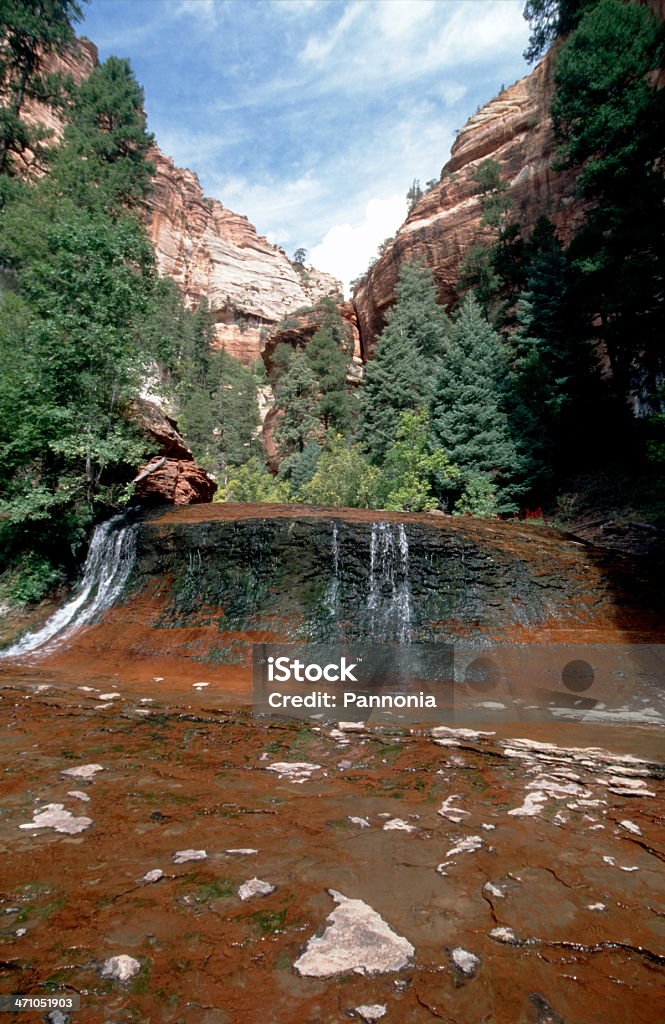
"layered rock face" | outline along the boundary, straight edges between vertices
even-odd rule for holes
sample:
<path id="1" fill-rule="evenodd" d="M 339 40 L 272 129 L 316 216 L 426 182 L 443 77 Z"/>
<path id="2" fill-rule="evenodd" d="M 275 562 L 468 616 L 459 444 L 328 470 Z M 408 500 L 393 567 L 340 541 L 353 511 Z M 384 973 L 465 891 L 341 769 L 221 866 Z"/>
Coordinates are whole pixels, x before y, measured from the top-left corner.
<path id="1" fill-rule="evenodd" d="M 440 300 L 445 306 L 455 300 L 460 264 L 471 246 L 489 235 L 481 223 L 482 209 L 473 178 L 478 164 L 490 157 L 500 164 L 502 176 L 508 181 L 513 215 L 527 237 L 540 216 L 549 216 L 564 242 L 570 240 L 582 223 L 584 212 L 582 204 L 575 197 L 575 176 L 571 172 L 555 173 L 552 167 L 556 146 L 549 110 L 552 96 L 554 60 L 551 52 L 536 67 L 532 73 L 505 90 L 468 120 L 453 145 L 450 159 L 443 168 L 440 182 L 420 199 L 390 245 L 353 296 L 360 327 L 364 355 L 370 355 L 377 335 L 383 327 L 385 312 L 394 301 L 396 280 L 402 263 L 420 260 L 432 270 L 439 289 Z"/>
<path id="2" fill-rule="evenodd" d="M 206 298 L 215 316 L 215 332 L 217 343 L 243 362 L 251 362 L 260 357 L 264 340 L 276 324 L 289 314 L 312 305 L 323 296 L 340 296 L 343 287 L 334 277 L 315 270 L 297 270 L 282 250 L 270 244 L 245 217 L 228 210 L 217 200 L 206 197 L 195 173 L 175 167 L 171 159 L 155 148 L 150 157 L 156 168 L 155 189 L 149 203 L 148 220 L 150 234 L 155 246 L 160 274 L 174 278 L 191 306 Z"/>

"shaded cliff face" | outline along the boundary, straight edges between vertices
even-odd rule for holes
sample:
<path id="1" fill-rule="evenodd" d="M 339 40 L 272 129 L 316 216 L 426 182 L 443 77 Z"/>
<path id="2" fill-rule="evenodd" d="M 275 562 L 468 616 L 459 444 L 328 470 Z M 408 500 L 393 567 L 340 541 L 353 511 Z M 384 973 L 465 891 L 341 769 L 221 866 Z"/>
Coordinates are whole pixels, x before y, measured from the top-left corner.
<path id="1" fill-rule="evenodd" d="M 489 158 L 499 162 L 502 175 L 508 182 L 513 216 L 527 236 L 540 216 L 546 215 L 554 222 L 563 241 L 569 241 L 581 225 L 584 211 L 581 203 L 575 197 L 575 175 L 569 172 L 556 174 L 552 168 L 556 147 L 549 110 L 553 86 L 554 57 L 551 52 L 536 67 L 532 73 L 505 90 L 470 119 L 459 133 L 438 184 L 421 198 L 397 233 L 395 239 L 354 294 L 354 305 L 358 316 L 365 355 L 371 354 L 376 337 L 383 327 L 385 312 L 394 303 L 396 282 L 401 264 L 419 259 L 431 269 L 439 288 L 440 301 L 445 304 L 453 303 L 461 262 L 472 245 L 487 235 L 487 229 L 481 224 L 482 208 L 475 190 L 474 173 L 479 163 Z"/>

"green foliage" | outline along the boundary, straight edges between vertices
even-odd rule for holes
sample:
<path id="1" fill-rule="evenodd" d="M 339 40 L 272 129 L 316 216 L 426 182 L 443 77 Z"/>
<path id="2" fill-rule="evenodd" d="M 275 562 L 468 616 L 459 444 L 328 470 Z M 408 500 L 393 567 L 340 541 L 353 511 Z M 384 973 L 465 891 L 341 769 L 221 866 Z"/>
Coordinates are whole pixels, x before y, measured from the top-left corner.
<path id="1" fill-rule="evenodd" d="M 45 71 L 49 57 L 64 52 L 76 37 L 71 24 L 80 21 L 82 17 L 81 4 L 71 0 L 3 0 L 0 9 L 0 174 L 14 173 L 16 155 L 27 156 L 27 150 L 33 154 L 33 162 L 42 163 L 46 153 L 43 143 L 49 133 L 22 120 L 21 113 L 27 101 L 37 101 L 53 108 L 65 106 L 72 83 L 61 75 Z"/>
<path id="2" fill-rule="evenodd" d="M 422 196 L 423 192 L 419 180 L 414 179 L 406 194 L 407 208 L 407 212 L 410 213 Z"/>
<path id="3" fill-rule="evenodd" d="M 315 472 L 307 484 L 302 488 L 301 495 L 302 500 L 310 504 L 327 506 L 368 508 L 373 507 L 379 471 L 376 467 L 371 466 L 361 448 L 356 444 L 351 443 L 340 434 L 330 436 L 320 455 Z"/>
<path id="4" fill-rule="evenodd" d="M 378 342 L 374 358 L 368 363 L 361 402 L 362 420 L 360 435 L 374 461 L 380 463 L 397 434 L 403 412 L 417 410 L 429 401 L 433 368 L 442 353 L 449 325 L 447 316 L 437 302 L 436 290 L 430 271 L 415 264 L 404 264 L 396 288 L 396 302 L 386 315 L 387 323 Z"/>
<path id="5" fill-rule="evenodd" d="M 495 323 L 506 324 L 510 319 L 509 312 L 515 300 L 518 289 L 523 283 L 524 246 L 518 225 L 511 220 L 512 201 L 508 193 L 509 186 L 507 180 L 502 177 L 500 164 L 496 160 L 486 159 L 475 168 L 474 179 L 476 192 L 480 197 L 481 206 L 483 211 L 481 221 L 489 231 L 489 237 L 484 241 L 479 241 L 470 247 L 460 267 L 460 288 L 465 291 L 472 288 L 486 315 Z"/>
<path id="6" fill-rule="evenodd" d="M 17 560 L 1 582 L 0 593 L 8 598 L 12 603 L 20 605 L 35 603 L 41 600 L 59 583 L 63 581 L 63 573 L 48 558 L 31 550 Z"/>
<path id="7" fill-rule="evenodd" d="M 111 173 L 121 158 L 123 131 L 116 133 L 113 145 L 103 154 L 90 147 L 86 164 L 89 176 L 72 198 L 65 183 L 82 137 L 68 132 L 49 174 L 34 186 L 9 190 L 10 201 L 3 206 L 0 239 L 0 262 L 12 270 L 13 278 L 0 303 L 0 350 L 6 371 L 0 380 L 0 534 L 5 562 L 25 566 L 25 555 L 33 551 L 37 566 L 49 561 L 57 572 L 84 541 L 88 526 L 103 509 L 117 508 L 131 496 L 130 479 L 147 452 L 146 442 L 127 417 L 144 369 L 140 344 L 156 279 L 153 250 L 140 223 L 117 205 L 125 175 Z M 129 149 L 145 130 L 145 115 L 137 107 L 125 126 Z M 107 75 L 103 65 L 96 79 L 100 94 Z M 129 68 L 122 64 L 130 93 L 134 84 Z"/>
<path id="8" fill-rule="evenodd" d="M 429 418 L 426 408 L 415 412 L 407 411 L 403 413 L 395 442 L 388 449 L 376 488 L 377 497 L 380 507 L 393 511 L 426 511 L 437 507 L 438 501 L 434 494 L 434 489 L 439 490 L 442 484 L 456 480 L 459 476 L 459 469 L 451 464 L 445 452 L 440 448 L 433 449 L 430 442 Z"/>
<path id="9" fill-rule="evenodd" d="M 590 8 L 559 52 L 556 68 L 556 91 L 551 111 L 566 163 L 579 169 L 579 189 L 589 203 L 586 224 L 569 249 L 574 271 L 580 276 L 579 293 L 590 336 L 596 335 L 606 349 L 616 401 L 619 409 L 631 391 L 654 392 L 662 369 L 661 354 L 663 306 L 661 239 L 665 233 L 665 194 L 662 170 L 662 140 L 665 129 L 665 94 L 656 87 L 657 69 L 663 66 L 665 29 L 648 8 L 615 0 L 602 0 Z"/>
<path id="10" fill-rule="evenodd" d="M 214 501 L 281 503 L 292 501 L 289 487 L 285 482 L 277 480 L 269 471 L 260 457 L 252 456 L 244 465 L 237 467 L 230 467 L 228 471 L 226 481 L 215 494 Z"/>
<path id="11" fill-rule="evenodd" d="M 496 517 L 499 512 L 499 505 L 496 492 L 496 484 L 488 474 L 480 473 L 472 473 L 467 478 L 462 492 L 454 507 L 454 515 L 469 515 L 480 518 L 489 518 Z"/>
<path id="12" fill-rule="evenodd" d="M 302 451 L 295 451 L 284 459 L 279 468 L 278 476 L 280 480 L 287 481 L 294 495 L 299 495 L 309 482 L 316 471 L 321 451 L 318 443 L 314 441 L 309 441 Z"/>
<path id="13" fill-rule="evenodd" d="M 279 456 L 283 459 L 295 453 L 301 453 L 309 442 L 317 436 L 319 425 L 316 416 L 318 393 L 316 376 L 305 356 L 301 353 L 294 353 L 290 360 L 288 367 L 279 380 L 276 387 L 276 407 L 280 410 L 281 414 L 275 433 Z"/>
<path id="14" fill-rule="evenodd" d="M 340 343 L 340 338 L 336 337 L 333 329 L 323 326 L 316 332 L 305 352 L 305 357 L 317 380 L 319 395 L 315 412 L 325 430 L 333 428 L 344 433 L 349 430 L 352 424 L 354 403 L 347 382 L 349 360 Z"/>
<path id="15" fill-rule="evenodd" d="M 510 432 L 505 406 L 508 372 L 507 357 L 499 337 L 486 320 L 475 297 L 470 293 L 465 299 L 455 319 L 437 377 L 432 405 L 432 431 L 435 439 L 461 471 L 461 482 L 466 482 L 477 473 L 486 474 L 495 484 L 499 509 L 504 512 L 516 510 L 513 485 L 520 472 L 518 453 Z"/>
<path id="16" fill-rule="evenodd" d="M 154 167 L 147 159 L 147 153 L 155 138 L 146 131 L 143 90 L 136 81 L 128 61 L 111 56 L 105 63 L 96 67 L 79 88 L 72 113 L 72 119 L 66 130 L 64 144 L 58 150 L 50 180 L 58 194 L 78 204 L 121 217 L 127 210 L 140 204 L 149 194 Z"/>
<path id="17" fill-rule="evenodd" d="M 300 267 L 304 267 L 305 262 L 307 257 L 307 250 L 302 247 L 296 249 L 293 255 L 292 261 L 296 266 Z"/>
<path id="18" fill-rule="evenodd" d="M 528 47 L 524 52 L 524 57 L 527 61 L 532 62 L 542 56 L 551 43 L 559 36 L 567 35 L 575 26 L 585 11 L 591 8 L 599 0 L 527 0 L 524 10 L 524 18 L 529 22 L 531 29 Z"/>

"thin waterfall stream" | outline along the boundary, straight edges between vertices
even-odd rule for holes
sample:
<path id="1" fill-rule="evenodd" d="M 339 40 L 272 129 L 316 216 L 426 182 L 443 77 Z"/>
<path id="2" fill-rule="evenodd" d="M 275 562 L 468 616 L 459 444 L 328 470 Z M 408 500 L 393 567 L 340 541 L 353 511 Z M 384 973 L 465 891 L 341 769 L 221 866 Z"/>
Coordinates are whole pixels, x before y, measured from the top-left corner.
<path id="1" fill-rule="evenodd" d="M 125 514 L 119 514 L 97 526 L 93 535 L 84 568 L 82 579 L 73 597 L 49 618 L 39 630 L 27 633 L 9 648 L 0 653 L 0 659 L 11 658 L 26 654 L 45 654 L 84 625 L 91 623 L 98 616 L 114 604 L 121 595 L 135 562 L 137 524 L 128 524 Z"/>

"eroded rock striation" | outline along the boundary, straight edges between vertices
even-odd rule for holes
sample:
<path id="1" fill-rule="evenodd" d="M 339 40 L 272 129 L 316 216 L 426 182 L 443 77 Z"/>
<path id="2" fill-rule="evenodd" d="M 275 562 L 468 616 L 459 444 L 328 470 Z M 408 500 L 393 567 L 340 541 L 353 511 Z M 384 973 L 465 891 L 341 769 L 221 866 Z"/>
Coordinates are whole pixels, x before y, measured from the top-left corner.
<path id="1" fill-rule="evenodd" d="M 394 303 L 395 287 L 401 264 L 419 259 L 433 271 L 442 303 L 448 304 L 455 300 L 460 264 L 471 246 L 486 236 L 487 229 L 481 224 L 482 210 L 474 179 L 475 170 L 482 161 L 491 158 L 499 163 L 502 175 L 508 182 L 514 218 L 527 236 L 543 214 L 552 220 L 564 242 L 570 239 L 582 223 L 584 208 L 575 195 L 575 175 L 571 172 L 555 172 L 553 168 L 556 146 L 549 110 L 553 91 L 554 56 L 552 51 L 525 77 L 503 91 L 471 117 L 458 135 L 438 183 L 421 198 L 411 211 L 395 237 L 354 295 L 354 303 L 360 326 L 364 354 L 371 354 L 376 337 L 383 327 L 385 312 Z"/>
<path id="2" fill-rule="evenodd" d="M 321 297 L 341 295 L 341 283 L 331 276 L 314 269 L 299 269 L 290 262 L 283 250 L 269 243 L 246 218 L 228 209 L 217 200 L 206 197 L 196 175 L 191 171 L 177 168 L 171 159 L 155 148 L 150 155 L 156 169 L 154 192 L 149 201 L 148 218 L 149 231 L 155 246 L 160 274 L 173 277 L 191 306 L 206 299 L 214 313 L 216 342 L 245 363 L 259 358 L 265 337 L 287 315 L 311 306 Z"/>

